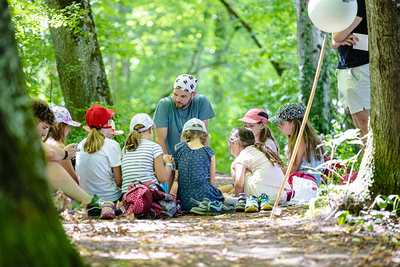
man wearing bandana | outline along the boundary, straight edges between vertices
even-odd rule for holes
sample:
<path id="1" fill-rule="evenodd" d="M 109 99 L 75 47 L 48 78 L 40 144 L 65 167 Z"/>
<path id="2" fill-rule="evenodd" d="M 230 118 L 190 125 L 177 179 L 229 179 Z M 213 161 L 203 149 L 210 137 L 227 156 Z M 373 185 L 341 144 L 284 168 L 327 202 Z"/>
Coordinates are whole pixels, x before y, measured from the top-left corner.
<path id="1" fill-rule="evenodd" d="M 176 144 L 180 142 L 183 126 L 189 119 L 196 118 L 202 120 L 206 127 L 208 126 L 209 119 L 215 116 L 215 113 L 207 97 L 203 95 L 196 95 L 197 80 L 192 75 L 184 74 L 177 77 L 174 84 L 173 96 L 164 98 L 159 101 L 153 119 L 156 126 L 156 142 L 162 147 L 164 154 L 169 154 L 175 157 L 175 152 L 174 148 Z"/>

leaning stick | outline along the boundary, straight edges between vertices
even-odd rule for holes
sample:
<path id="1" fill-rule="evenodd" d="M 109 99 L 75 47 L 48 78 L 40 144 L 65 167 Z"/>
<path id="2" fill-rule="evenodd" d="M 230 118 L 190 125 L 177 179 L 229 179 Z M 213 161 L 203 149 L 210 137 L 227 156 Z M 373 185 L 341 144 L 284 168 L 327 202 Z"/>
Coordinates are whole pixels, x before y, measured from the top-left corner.
<path id="1" fill-rule="evenodd" d="M 296 141 L 293 153 L 291 153 L 291 156 L 288 168 L 285 175 L 285 178 L 282 184 L 281 188 L 274 205 L 273 209 L 271 213 L 270 219 L 273 219 L 274 215 L 274 211 L 276 211 L 282 192 L 289 176 L 294 163 L 298 148 L 299 148 L 301 142 L 302 136 L 308 117 L 312 104 L 316 89 L 317 84 L 319 77 L 320 72 L 324 55 L 326 45 L 327 41 L 327 35 L 325 35 L 317 67 L 316 74 L 314 80 L 312 89 L 307 106 L 305 113 L 299 133 L 298 137 Z"/>

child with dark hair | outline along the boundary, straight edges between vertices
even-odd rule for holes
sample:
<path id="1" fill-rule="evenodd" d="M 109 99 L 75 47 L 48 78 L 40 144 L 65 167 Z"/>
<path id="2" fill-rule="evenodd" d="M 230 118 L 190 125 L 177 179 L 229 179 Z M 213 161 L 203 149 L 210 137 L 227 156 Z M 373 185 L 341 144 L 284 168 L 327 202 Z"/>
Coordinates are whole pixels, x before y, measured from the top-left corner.
<path id="1" fill-rule="evenodd" d="M 315 168 L 323 163 L 326 151 L 324 146 L 319 146 L 322 144 L 322 140 L 317 134 L 311 123 L 307 121 L 305 126 L 300 145 L 296 154 L 288 181 L 291 183 L 292 176 L 304 177 L 306 179 L 311 179 L 319 185 L 321 184 L 321 174 L 316 171 Z M 288 147 L 286 154 L 288 161 L 290 161 L 301 126 L 305 112 L 304 108 L 300 105 L 296 103 L 286 103 L 279 108 L 276 116 L 270 119 L 271 123 L 279 124 L 278 128 L 282 134 L 288 136 Z M 281 169 L 286 173 L 287 168 Z M 325 172 L 322 168 L 320 171 Z"/>
<path id="2" fill-rule="evenodd" d="M 56 146 L 45 144 L 47 143 L 42 143 L 43 150 L 44 149 L 47 161 L 47 169 L 46 167 L 48 181 L 51 189 L 54 192 L 58 190 L 61 190 L 69 197 L 84 204 L 88 204 L 94 201 L 91 196 L 84 191 L 73 179 L 63 167 L 59 163 L 60 161 L 72 159 L 79 150 L 74 148 L 75 144 L 70 144 L 63 149 Z M 31 99 L 31 104 L 34 114 L 33 118 L 36 124 L 38 133 L 42 137 L 46 135 L 49 128 L 54 125 L 55 117 L 53 113 L 47 104 L 41 100 L 37 99 Z"/>
<path id="3" fill-rule="evenodd" d="M 236 160 L 231 164 L 231 172 L 234 183 L 233 191 L 236 197 L 239 197 L 239 201 L 236 207 L 237 211 L 255 212 L 261 209 L 271 209 L 270 201 L 275 201 L 280 190 L 280 188 L 284 180 L 284 176 L 281 170 L 283 163 L 279 156 L 269 147 L 262 143 L 256 142 L 253 132 L 246 128 L 240 127 L 232 130 L 231 134 L 228 138 L 229 146 L 228 148 Z M 279 201 L 284 202 L 288 196 L 284 190 Z M 285 189 L 290 190 L 290 186 L 285 183 Z M 242 201 L 244 197 L 247 197 L 246 204 Z M 229 188 L 224 188 L 224 192 L 230 191 Z"/>
<path id="4" fill-rule="evenodd" d="M 37 130 L 41 137 L 42 136 L 46 136 L 47 132 L 48 132 L 49 128 L 53 126 L 55 122 L 55 117 L 48 104 L 43 101 L 39 99 L 32 99 L 30 100 L 34 115 L 34 120 L 36 124 Z"/>
<path id="5" fill-rule="evenodd" d="M 175 160 L 178 171 L 178 186 L 177 199 L 181 201 L 182 211 L 189 211 L 198 206 L 189 200 L 192 198 L 201 201 L 206 198 L 208 200 L 212 202 L 217 201 L 223 201 L 223 194 L 214 186 L 216 173 L 215 157 L 215 153 L 210 147 L 206 146 L 208 136 L 206 128 L 203 122 L 199 119 L 193 118 L 186 122 L 183 128 L 182 136 L 186 141 L 179 143 L 175 146 L 176 156 Z"/>

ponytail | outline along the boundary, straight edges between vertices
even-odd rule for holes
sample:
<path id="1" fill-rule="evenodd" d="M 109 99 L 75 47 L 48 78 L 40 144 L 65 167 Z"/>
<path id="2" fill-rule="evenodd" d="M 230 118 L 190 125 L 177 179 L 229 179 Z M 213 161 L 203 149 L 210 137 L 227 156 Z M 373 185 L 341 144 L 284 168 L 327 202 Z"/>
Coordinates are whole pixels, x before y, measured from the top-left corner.
<path id="1" fill-rule="evenodd" d="M 270 147 L 265 145 L 265 144 L 258 142 L 254 144 L 254 146 L 255 148 L 264 153 L 267 158 L 273 165 L 278 164 L 280 168 L 281 167 L 284 167 L 283 161 L 280 159 L 279 155 L 274 152 Z"/>
<path id="2" fill-rule="evenodd" d="M 125 144 L 124 153 L 126 153 L 126 151 L 135 151 L 139 145 L 141 137 L 142 137 L 141 133 L 138 132 L 139 129 L 144 128 L 144 125 L 138 124 L 133 128 L 135 129 L 131 132 L 130 133 L 126 140 Z"/>
<path id="3" fill-rule="evenodd" d="M 88 153 L 88 154 L 92 154 L 95 153 L 100 150 L 104 143 L 105 137 L 102 133 L 100 133 L 96 127 L 92 127 L 92 131 L 90 132 L 84 145 L 84 151 Z"/>
<path id="4" fill-rule="evenodd" d="M 250 145 L 254 145 L 255 148 L 264 153 L 268 160 L 274 165 L 275 163 L 279 165 L 281 167 L 285 166 L 284 165 L 278 154 L 273 151 L 269 146 L 265 146 L 265 144 L 263 143 L 258 142 L 256 143 L 254 135 L 251 130 L 241 127 L 239 127 L 232 130 L 231 133 L 230 137 L 228 137 L 228 141 L 231 143 L 235 141 L 236 141 L 240 144 L 239 145 L 245 148 Z"/>

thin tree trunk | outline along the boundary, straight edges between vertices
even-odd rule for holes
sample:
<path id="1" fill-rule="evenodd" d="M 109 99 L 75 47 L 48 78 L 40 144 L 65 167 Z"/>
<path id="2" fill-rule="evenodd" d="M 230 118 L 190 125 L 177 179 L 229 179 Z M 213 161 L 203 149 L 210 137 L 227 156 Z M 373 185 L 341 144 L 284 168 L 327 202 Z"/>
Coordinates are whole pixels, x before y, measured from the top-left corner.
<path id="1" fill-rule="evenodd" d="M 0 0 L 0 128 L 0 201 L 1 205 L 0 212 L 0 266 L 83 266 L 78 254 L 71 246 L 58 219 L 58 216 L 50 198 L 50 194 L 45 175 L 45 162 L 44 155 L 32 118 L 32 112 L 30 108 L 20 60 L 18 56 L 17 46 L 14 36 L 14 30 L 10 17 L 7 0 Z"/>
<path id="2" fill-rule="evenodd" d="M 307 13 L 307 1 L 301 0 L 296 0 L 297 18 L 298 51 L 301 93 L 301 99 L 303 103 L 307 103 L 311 92 L 313 83 L 325 33 L 320 30 L 313 25 L 310 20 Z M 328 53 L 329 49 L 326 49 L 325 55 L 312 107 L 310 114 L 310 118 L 316 129 L 320 132 L 326 134 L 330 132 L 331 109 L 330 100 L 330 87 L 328 61 Z"/>
<path id="3" fill-rule="evenodd" d="M 375 159 L 375 165 L 373 171 L 373 176 L 374 182 L 371 190 L 374 196 L 379 193 L 386 195 L 400 193 L 400 104 L 399 106 L 400 95 L 400 1 L 370 0 L 366 0 L 367 16 L 368 26 L 371 87 L 371 105 L 370 122 L 374 137 Z"/>
<path id="4" fill-rule="evenodd" d="M 69 0 L 46 0 L 47 5 L 54 10 L 61 10 L 74 3 L 78 3 L 83 10 L 87 11 L 87 14 L 82 20 L 79 25 L 81 32 L 75 33 L 68 27 L 62 26 L 56 28 L 52 27 L 50 29 L 55 52 L 58 72 L 62 91 L 67 107 L 76 119 L 84 119 L 85 108 L 95 101 L 105 102 L 107 104 L 112 105 L 113 103 L 105 72 L 102 56 L 100 51 L 91 10 L 91 6 L 87 0 L 79 0 L 75 1 Z M 82 110 L 75 113 L 72 107 L 77 108 Z"/>

